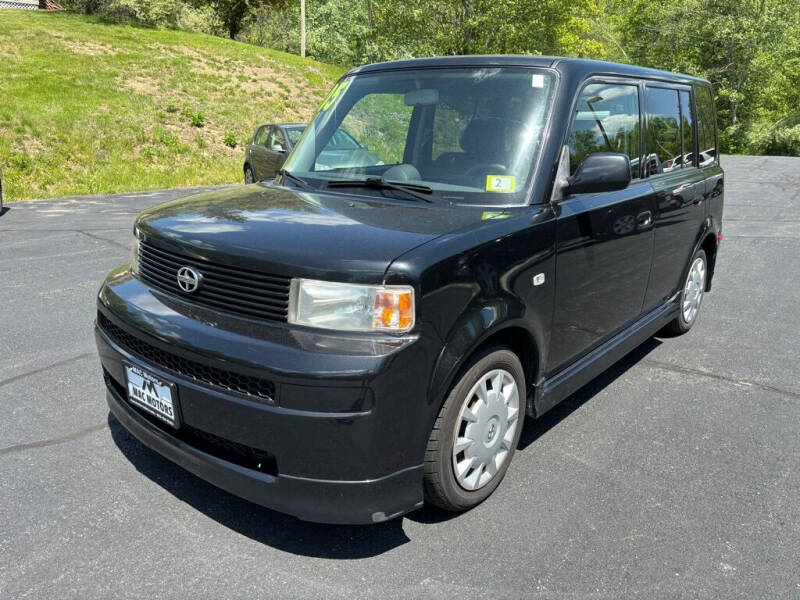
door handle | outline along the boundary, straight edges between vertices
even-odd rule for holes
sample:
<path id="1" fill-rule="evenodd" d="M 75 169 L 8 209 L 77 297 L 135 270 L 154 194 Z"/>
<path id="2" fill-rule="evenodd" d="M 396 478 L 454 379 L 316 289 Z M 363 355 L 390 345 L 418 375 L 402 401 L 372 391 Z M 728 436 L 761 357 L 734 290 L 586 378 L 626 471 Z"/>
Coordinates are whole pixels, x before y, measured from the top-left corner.
<path id="1" fill-rule="evenodd" d="M 641 212 L 637 217 L 637 223 L 640 228 L 645 228 L 651 225 L 653 221 L 652 214 L 650 210 Z"/>

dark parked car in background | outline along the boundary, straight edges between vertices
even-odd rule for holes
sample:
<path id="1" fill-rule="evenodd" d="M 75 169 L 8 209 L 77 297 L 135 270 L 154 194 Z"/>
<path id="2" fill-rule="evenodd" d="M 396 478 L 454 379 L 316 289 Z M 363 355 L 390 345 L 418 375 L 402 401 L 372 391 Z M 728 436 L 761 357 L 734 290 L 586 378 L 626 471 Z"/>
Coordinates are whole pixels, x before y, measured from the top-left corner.
<path id="1" fill-rule="evenodd" d="M 298 141 L 306 126 L 302 124 L 268 124 L 259 127 L 245 150 L 244 173 L 245 183 L 252 183 L 275 177 L 282 165 L 287 155 Z M 344 129 L 338 129 L 327 142 L 325 148 L 320 152 L 316 166 L 318 171 L 344 167 L 363 166 L 382 164 L 378 158 Z"/>
<path id="2" fill-rule="evenodd" d="M 252 183 L 275 177 L 286 157 L 302 134 L 307 125 L 300 123 L 283 123 L 281 124 L 264 124 L 255 131 L 245 150 L 244 164 L 243 168 L 245 183 Z"/>
<path id="3" fill-rule="evenodd" d="M 724 174 L 719 164 L 711 86 L 703 79 L 626 65 L 576 59 L 465 56 L 384 63 L 353 69 L 336 85 L 273 181 L 198 195 L 147 210 L 134 221 L 132 262 L 110 273 L 98 295 L 95 331 L 109 407 L 119 422 L 146 445 L 213 484 L 257 503 L 313 521 L 368 524 L 388 520 L 430 503 L 449 510 L 465 510 L 486 499 L 500 483 L 514 456 L 526 416 L 536 419 L 658 331 L 685 333 L 696 323 L 704 294 L 710 290 L 722 228 Z M 667 173 L 657 167 L 677 156 L 684 158 Z M 354 140 L 330 144 L 344 130 Z"/>

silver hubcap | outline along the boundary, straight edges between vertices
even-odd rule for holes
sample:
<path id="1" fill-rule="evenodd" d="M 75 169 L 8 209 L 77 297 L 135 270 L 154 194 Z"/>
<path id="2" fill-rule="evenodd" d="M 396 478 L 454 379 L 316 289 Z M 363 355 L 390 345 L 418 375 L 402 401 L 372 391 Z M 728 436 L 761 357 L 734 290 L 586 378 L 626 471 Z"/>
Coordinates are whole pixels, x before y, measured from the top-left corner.
<path id="1" fill-rule="evenodd" d="M 698 256 L 693 263 L 688 274 L 683 295 L 683 300 L 682 309 L 684 321 L 689 324 L 694 320 L 700 307 L 704 293 L 705 285 L 706 268 L 705 261 Z"/>
<path id="2" fill-rule="evenodd" d="M 458 483 L 463 488 L 471 491 L 479 489 L 488 484 L 508 458 L 518 426 L 519 408 L 519 391 L 513 376 L 503 369 L 496 369 L 485 374 L 472 388 L 466 398 L 457 421 L 452 454 L 453 469 Z"/>

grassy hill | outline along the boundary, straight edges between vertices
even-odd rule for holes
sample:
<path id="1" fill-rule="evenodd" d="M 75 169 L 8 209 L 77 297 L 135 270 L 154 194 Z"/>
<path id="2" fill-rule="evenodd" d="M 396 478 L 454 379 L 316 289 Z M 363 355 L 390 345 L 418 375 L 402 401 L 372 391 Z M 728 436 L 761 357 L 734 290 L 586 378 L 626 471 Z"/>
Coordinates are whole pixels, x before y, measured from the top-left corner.
<path id="1" fill-rule="evenodd" d="M 0 9 L 0 159 L 6 196 L 10 200 L 234 182 L 241 180 L 242 145 L 258 124 L 270 121 L 303 121 L 308 119 L 343 70 L 290 55 L 206 35 L 102 24 L 78 15 Z"/>

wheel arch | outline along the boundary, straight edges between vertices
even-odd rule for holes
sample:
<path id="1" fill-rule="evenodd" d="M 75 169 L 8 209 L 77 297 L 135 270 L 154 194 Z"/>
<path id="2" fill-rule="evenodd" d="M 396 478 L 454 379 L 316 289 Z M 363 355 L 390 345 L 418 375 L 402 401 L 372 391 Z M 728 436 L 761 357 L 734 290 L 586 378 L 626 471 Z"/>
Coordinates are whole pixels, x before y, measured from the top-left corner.
<path id="1" fill-rule="evenodd" d="M 705 235 L 699 247 L 705 251 L 707 262 L 708 275 L 706 281 L 705 291 L 710 291 L 715 268 L 718 246 L 717 235 L 712 231 L 710 231 Z"/>
<path id="2" fill-rule="evenodd" d="M 526 414 L 533 415 L 533 393 L 536 383 L 539 379 L 543 356 L 541 350 L 544 346 L 536 334 L 521 319 L 497 324 L 482 331 L 480 335 L 475 335 L 469 340 L 469 344 L 463 343 L 463 336 L 452 336 L 436 363 L 431 381 L 429 396 L 437 413 L 446 399 L 448 392 L 466 369 L 475 355 L 492 346 L 505 347 L 515 353 L 521 362 L 525 376 L 526 394 Z"/>

